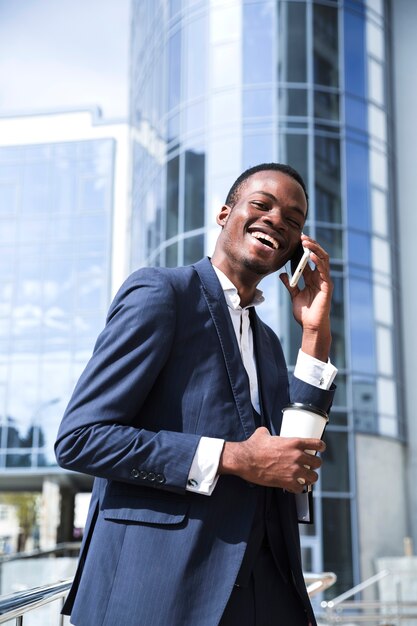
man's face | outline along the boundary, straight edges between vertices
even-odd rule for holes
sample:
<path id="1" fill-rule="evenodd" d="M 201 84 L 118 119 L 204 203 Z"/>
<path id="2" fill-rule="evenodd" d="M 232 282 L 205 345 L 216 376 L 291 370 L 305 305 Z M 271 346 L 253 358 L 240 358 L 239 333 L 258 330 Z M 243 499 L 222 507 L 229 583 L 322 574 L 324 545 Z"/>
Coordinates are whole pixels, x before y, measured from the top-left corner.
<path id="1" fill-rule="evenodd" d="M 250 176 L 240 189 L 238 201 L 233 208 L 224 205 L 216 221 L 224 227 L 218 241 L 218 249 L 224 263 L 233 272 L 241 272 L 244 268 L 260 276 L 269 274 L 279 269 L 292 257 L 299 242 L 307 210 L 307 201 L 302 187 L 290 176 L 279 171 L 265 170 Z"/>

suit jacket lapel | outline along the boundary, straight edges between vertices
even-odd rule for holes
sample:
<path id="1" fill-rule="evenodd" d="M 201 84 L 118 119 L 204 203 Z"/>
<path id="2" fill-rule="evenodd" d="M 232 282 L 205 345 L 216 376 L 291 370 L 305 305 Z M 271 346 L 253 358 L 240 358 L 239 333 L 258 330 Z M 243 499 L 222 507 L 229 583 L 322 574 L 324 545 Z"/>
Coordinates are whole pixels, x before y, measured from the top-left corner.
<path id="1" fill-rule="evenodd" d="M 254 307 L 251 312 L 251 321 L 254 337 L 255 352 L 257 365 L 259 394 L 263 416 L 273 435 L 279 434 L 281 425 L 281 413 L 278 414 L 276 409 L 278 392 L 280 388 L 279 371 L 276 362 L 276 357 L 273 353 L 270 340 L 256 313 Z"/>
<path id="2" fill-rule="evenodd" d="M 218 335 L 226 366 L 230 383 L 246 439 L 253 433 L 255 426 L 247 376 L 241 357 L 237 343 L 233 326 L 225 299 L 223 291 L 209 259 L 205 258 L 194 265 L 202 284 L 204 295 Z"/>

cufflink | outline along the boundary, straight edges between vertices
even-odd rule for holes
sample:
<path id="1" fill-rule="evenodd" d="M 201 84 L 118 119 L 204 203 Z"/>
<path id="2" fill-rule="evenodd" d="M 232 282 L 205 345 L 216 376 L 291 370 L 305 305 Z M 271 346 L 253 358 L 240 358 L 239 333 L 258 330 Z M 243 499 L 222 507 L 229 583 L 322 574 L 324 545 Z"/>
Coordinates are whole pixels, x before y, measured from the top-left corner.
<path id="1" fill-rule="evenodd" d="M 196 487 L 198 486 L 198 482 L 197 480 L 193 478 L 189 478 L 187 481 L 187 485 L 191 487 Z"/>

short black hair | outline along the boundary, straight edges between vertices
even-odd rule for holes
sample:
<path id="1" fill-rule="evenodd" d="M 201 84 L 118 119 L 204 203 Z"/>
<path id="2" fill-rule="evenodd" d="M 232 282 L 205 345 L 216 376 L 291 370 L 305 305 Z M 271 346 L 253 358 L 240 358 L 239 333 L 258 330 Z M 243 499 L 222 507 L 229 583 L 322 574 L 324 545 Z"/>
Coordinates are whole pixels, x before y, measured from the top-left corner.
<path id="1" fill-rule="evenodd" d="M 295 169 L 288 165 L 279 163 L 271 162 L 273 163 L 263 163 L 247 169 L 234 182 L 227 195 L 225 204 L 231 207 L 235 205 L 238 200 L 241 188 L 246 182 L 249 177 L 261 171 L 269 171 L 269 170 L 281 172 L 293 178 L 297 182 L 299 183 L 303 190 L 307 201 L 307 211 L 308 209 L 308 200 L 309 200 L 306 186 L 302 177 Z"/>

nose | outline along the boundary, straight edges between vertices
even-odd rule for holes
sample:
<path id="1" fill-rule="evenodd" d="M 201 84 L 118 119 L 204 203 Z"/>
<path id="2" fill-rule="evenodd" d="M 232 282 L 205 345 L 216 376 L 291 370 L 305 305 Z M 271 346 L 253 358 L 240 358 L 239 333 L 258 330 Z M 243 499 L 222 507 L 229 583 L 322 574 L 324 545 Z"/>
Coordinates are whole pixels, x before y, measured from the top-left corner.
<path id="1" fill-rule="evenodd" d="M 275 207 L 263 215 L 262 220 L 268 226 L 277 231 L 282 231 L 286 232 L 288 229 L 288 225 L 284 217 L 280 208 L 279 207 Z"/>

